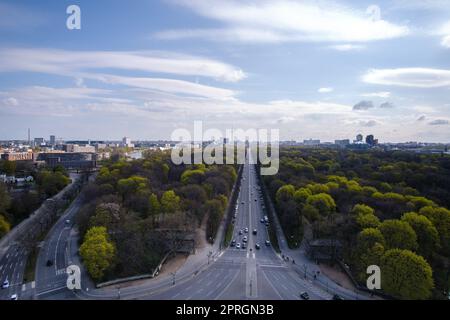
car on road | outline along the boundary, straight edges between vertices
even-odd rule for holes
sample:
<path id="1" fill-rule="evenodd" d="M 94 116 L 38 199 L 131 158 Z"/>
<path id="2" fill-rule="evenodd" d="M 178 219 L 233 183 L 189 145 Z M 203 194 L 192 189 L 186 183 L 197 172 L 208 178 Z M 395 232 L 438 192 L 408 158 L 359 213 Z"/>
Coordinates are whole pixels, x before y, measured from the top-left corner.
<path id="1" fill-rule="evenodd" d="M 46 266 L 49 267 L 53 266 L 53 261 L 49 259 L 48 261 L 47 259 Z"/>
<path id="2" fill-rule="evenodd" d="M 260 221 L 261 223 L 265 223 L 265 221 L 262 217 Z"/>
<path id="3" fill-rule="evenodd" d="M 236 245 L 236 249 L 240 249 L 241 247 L 240 243 L 237 243 Z"/>
<path id="4" fill-rule="evenodd" d="M 245 201 L 242 201 L 241 204 L 245 204 Z"/>
<path id="5" fill-rule="evenodd" d="M 66 220 L 65 221 L 66 225 L 70 225 L 71 221 L 68 219 Z"/>
<path id="6" fill-rule="evenodd" d="M 8 280 L 7 279 L 3 282 L 2 287 L 2 289 L 6 289 L 9 288 L 10 285 Z"/>
<path id="7" fill-rule="evenodd" d="M 265 243 L 266 246 L 270 246 L 270 241 L 268 240 L 266 240 Z"/>
<path id="8" fill-rule="evenodd" d="M 243 230 L 241 230 L 243 229 L 239 230 L 239 235 L 242 235 L 243 234 Z"/>
<path id="9" fill-rule="evenodd" d="M 244 242 L 242 245 L 242 249 L 246 249 L 247 248 L 247 244 Z"/>
<path id="10" fill-rule="evenodd" d="M 247 226 L 244 230 L 245 233 L 248 233 L 249 231 L 248 227 Z"/>
<path id="11" fill-rule="evenodd" d="M 13 294 L 10 299 L 11 300 L 18 300 L 18 298 L 17 294 Z"/>
<path id="12" fill-rule="evenodd" d="M 344 300 L 342 297 L 337 294 L 334 294 L 332 298 L 332 300 Z"/>
<path id="13" fill-rule="evenodd" d="M 257 229 L 254 229 L 253 231 L 253 235 L 257 235 Z"/>
<path id="14" fill-rule="evenodd" d="M 230 245 L 232 247 L 234 247 L 236 244 L 236 240 L 233 239 Z"/>
<path id="15" fill-rule="evenodd" d="M 268 220 L 265 224 L 266 227 L 269 227 L 269 223 Z"/>
<path id="16" fill-rule="evenodd" d="M 247 237 L 245 236 L 242 241 L 245 243 L 248 241 Z"/>
<path id="17" fill-rule="evenodd" d="M 260 249 L 260 245 L 257 243 L 256 242 L 255 247 L 258 251 Z"/>
<path id="18" fill-rule="evenodd" d="M 301 292 L 300 294 L 300 298 L 302 298 L 304 300 L 308 300 L 310 299 L 309 294 L 305 291 L 306 292 Z"/>
<path id="19" fill-rule="evenodd" d="M 254 201 L 256 202 L 257 200 L 255 197 Z"/>

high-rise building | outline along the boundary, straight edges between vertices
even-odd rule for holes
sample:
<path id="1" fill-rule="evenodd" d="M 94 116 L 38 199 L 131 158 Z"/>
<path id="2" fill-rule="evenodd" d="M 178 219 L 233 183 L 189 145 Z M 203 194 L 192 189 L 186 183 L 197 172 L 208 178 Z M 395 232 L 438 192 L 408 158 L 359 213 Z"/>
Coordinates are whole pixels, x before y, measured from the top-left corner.
<path id="1" fill-rule="evenodd" d="M 124 137 L 122 140 L 122 146 L 125 147 L 133 148 L 135 146 L 131 143 L 131 139 L 127 137 Z"/>
<path id="2" fill-rule="evenodd" d="M 375 144 L 375 140 L 373 135 L 368 135 L 366 138 L 366 143 L 371 146 L 373 146 Z"/>
<path id="3" fill-rule="evenodd" d="M 335 140 L 335 145 L 341 146 L 344 147 L 350 144 L 350 140 L 348 139 L 345 139 L 341 140 Z"/>
<path id="4" fill-rule="evenodd" d="M 50 144 L 51 146 L 55 146 L 56 144 L 56 137 L 54 135 L 50 135 Z"/>
<path id="5" fill-rule="evenodd" d="M 362 134 L 358 134 L 356 137 L 356 141 L 358 142 L 362 142 L 363 140 L 363 135 Z"/>

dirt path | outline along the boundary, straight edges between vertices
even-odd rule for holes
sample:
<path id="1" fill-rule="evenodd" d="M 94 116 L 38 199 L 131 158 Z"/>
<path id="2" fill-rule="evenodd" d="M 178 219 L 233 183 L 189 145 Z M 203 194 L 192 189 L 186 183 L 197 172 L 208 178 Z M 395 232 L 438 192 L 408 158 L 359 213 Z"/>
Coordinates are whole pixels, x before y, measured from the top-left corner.
<path id="1" fill-rule="evenodd" d="M 326 276 L 341 286 L 347 289 L 355 291 L 356 289 L 352 282 L 345 273 L 338 269 L 324 264 L 320 264 L 319 268 L 320 268 L 321 273 L 325 274 Z"/>

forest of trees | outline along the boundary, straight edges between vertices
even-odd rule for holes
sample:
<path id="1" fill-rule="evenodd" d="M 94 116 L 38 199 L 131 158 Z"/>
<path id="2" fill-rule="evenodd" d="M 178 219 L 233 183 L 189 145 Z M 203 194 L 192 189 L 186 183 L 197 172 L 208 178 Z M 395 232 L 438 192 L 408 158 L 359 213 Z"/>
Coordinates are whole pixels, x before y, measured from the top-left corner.
<path id="1" fill-rule="evenodd" d="M 30 183 L 26 188 L 11 193 L 11 187 L 0 181 L 0 238 L 8 232 L 13 227 L 25 219 L 40 206 L 44 200 L 56 194 L 71 182 L 66 171 L 63 167 L 58 166 L 53 169 L 44 167 L 37 170 L 27 162 L 0 161 L 0 172 L 12 176 L 16 174 L 34 177 L 34 183 Z"/>
<path id="2" fill-rule="evenodd" d="M 382 290 L 389 295 L 402 299 L 412 299 L 443 298 L 443 293 L 449 289 L 450 250 L 450 157 L 446 155 L 428 155 L 397 151 L 359 151 L 293 147 L 282 149 L 280 153 L 280 172 L 274 176 L 265 176 L 264 180 L 274 202 L 284 231 L 291 246 L 300 245 L 306 228 L 311 230 L 314 238 L 330 238 L 340 240 L 344 247 L 343 259 L 357 280 L 365 284 L 367 266 L 374 264 L 380 266 L 382 273 Z"/>
<path id="3" fill-rule="evenodd" d="M 95 181 L 87 186 L 84 191 L 86 203 L 78 216 L 78 222 L 81 238 L 80 253 L 87 269 L 94 280 L 99 282 L 118 278 L 151 273 L 160 262 L 164 255 L 177 248 L 176 236 L 193 234 L 203 223 L 206 229 L 206 237 L 208 241 L 213 241 L 227 205 L 227 201 L 237 176 L 235 166 L 173 165 L 169 152 L 147 151 L 142 159 L 130 161 L 117 157 L 103 164 Z"/>

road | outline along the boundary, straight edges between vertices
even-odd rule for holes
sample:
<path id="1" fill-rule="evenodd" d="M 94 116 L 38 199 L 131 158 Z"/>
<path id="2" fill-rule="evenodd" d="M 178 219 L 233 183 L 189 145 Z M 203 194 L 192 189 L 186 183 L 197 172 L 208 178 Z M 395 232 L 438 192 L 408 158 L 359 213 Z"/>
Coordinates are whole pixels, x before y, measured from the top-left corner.
<path id="1" fill-rule="evenodd" d="M 1 257 L 0 264 L 0 285 L 2 285 L 6 279 L 9 283 L 9 288 L 5 289 L 0 289 L 0 300 L 9 300 L 13 294 L 16 294 L 18 298 L 31 298 L 35 289 L 35 281 L 28 283 L 26 282 L 34 279 L 24 279 L 24 274 L 29 253 L 29 250 L 20 241 L 9 243 L 6 253 Z M 42 226 L 38 223 L 36 223 L 27 228 L 26 233 L 28 234 L 39 235 L 42 230 Z M 70 174 L 71 179 L 71 183 L 59 193 L 51 199 L 57 199 L 61 198 L 63 193 L 75 182 L 79 179 L 79 174 Z"/>

